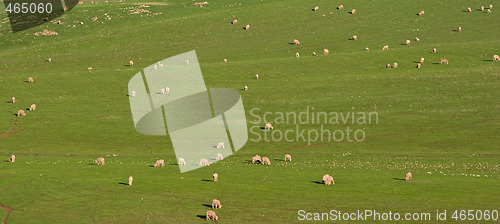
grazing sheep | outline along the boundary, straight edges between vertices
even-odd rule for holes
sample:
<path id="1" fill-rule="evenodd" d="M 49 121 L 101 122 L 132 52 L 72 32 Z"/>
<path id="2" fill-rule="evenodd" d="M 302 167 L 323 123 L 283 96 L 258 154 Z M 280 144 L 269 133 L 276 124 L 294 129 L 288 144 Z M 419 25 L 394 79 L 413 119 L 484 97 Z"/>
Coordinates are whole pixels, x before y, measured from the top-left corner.
<path id="1" fill-rule="evenodd" d="M 356 10 L 357 9 L 352 9 L 351 14 L 355 14 Z"/>
<path id="2" fill-rule="evenodd" d="M 221 153 L 217 153 L 216 160 L 218 161 L 219 160 L 223 160 L 223 155 Z"/>
<path id="3" fill-rule="evenodd" d="M 468 9 L 467 7 L 467 12 L 471 12 L 472 11 L 470 7 Z"/>
<path id="4" fill-rule="evenodd" d="M 317 7 L 316 5 L 313 10 L 314 11 L 318 11 L 319 9 L 318 5 Z"/>
<path id="5" fill-rule="evenodd" d="M 418 15 L 420 15 L 418 16 L 424 15 L 424 11 L 422 11 L 424 10 L 420 11 Z"/>
<path id="6" fill-rule="evenodd" d="M 498 55 L 494 55 L 493 57 L 493 61 L 500 61 L 500 56 Z"/>
<path id="7" fill-rule="evenodd" d="M 186 60 L 186 65 L 190 64 L 189 63 L 189 60 Z"/>
<path id="8" fill-rule="evenodd" d="M 90 72 L 94 69 L 91 67 L 87 68 L 88 71 Z"/>
<path id="9" fill-rule="evenodd" d="M 154 68 L 155 71 L 156 69 L 157 71 L 158 67 L 155 63 Z"/>
<path id="10" fill-rule="evenodd" d="M 183 158 L 179 158 L 178 164 L 181 165 L 186 165 L 186 163 L 184 159 Z"/>
<path id="11" fill-rule="evenodd" d="M 224 59 L 224 62 L 227 63 L 227 59 Z"/>
<path id="12" fill-rule="evenodd" d="M 391 65 L 390 64 L 386 64 L 386 68 L 390 69 L 391 67 Z"/>
<path id="13" fill-rule="evenodd" d="M 260 164 L 262 160 L 260 156 L 258 155 L 254 155 L 256 156 L 252 157 L 252 164 L 254 164 L 258 161 Z"/>
<path id="14" fill-rule="evenodd" d="M 293 40 L 293 44 L 298 45 L 300 45 L 300 41 L 295 39 Z"/>
<path id="15" fill-rule="evenodd" d="M 327 55 L 329 54 L 329 50 L 325 48 L 324 50 L 324 54 Z"/>
<path id="16" fill-rule="evenodd" d="M 411 41 L 410 43 L 410 40 L 406 40 L 406 45 L 410 45 Z"/>
<path id="17" fill-rule="evenodd" d="M 12 155 L 9 159 L 9 162 L 12 162 L 10 163 L 15 162 L 16 157 L 14 156 L 16 155 Z"/>
<path id="18" fill-rule="evenodd" d="M 328 176 L 328 177 L 325 183 L 326 185 L 330 185 L 334 184 L 334 181 L 332 176 Z"/>
<path id="19" fill-rule="evenodd" d="M 199 167 L 200 166 L 209 166 L 210 164 L 207 159 L 202 158 L 203 159 L 200 159 Z"/>
<path id="20" fill-rule="evenodd" d="M 420 63 L 424 63 L 424 60 L 426 59 L 422 58 L 420 59 Z"/>
<path id="21" fill-rule="evenodd" d="M 330 176 L 329 174 L 325 174 L 322 179 L 323 183 L 325 183 L 326 184 Z"/>
<path id="22" fill-rule="evenodd" d="M 213 173 L 213 181 L 216 182 L 217 182 L 218 178 L 218 174 L 217 173 Z"/>
<path id="23" fill-rule="evenodd" d="M 265 130 L 273 130 L 274 129 L 272 125 L 269 123 L 268 122 L 265 126 Z"/>
<path id="24" fill-rule="evenodd" d="M 421 40 L 417 37 L 415 37 L 415 41 L 417 41 L 417 42 Z"/>
<path id="25" fill-rule="evenodd" d="M 131 186 L 133 181 L 133 177 L 131 175 L 128 180 L 129 187 L 130 186 Z"/>
<path id="26" fill-rule="evenodd" d="M 291 163 L 292 160 L 291 155 L 287 154 L 285 154 L 285 163 L 288 159 Z"/>
<path id="27" fill-rule="evenodd" d="M 484 11 L 485 7 L 483 6 L 481 6 L 481 11 Z"/>
<path id="28" fill-rule="evenodd" d="M 366 51 L 369 51 L 369 48 L 365 48 Z"/>
<path id="29" fill-rule="evenodd" d="M 492 9 L 492 5 L 489 5 L 489 9 Z"/>
<path id="30" fill-rule="evenodd" d="M 25 110 L 18 110 L 18 112 L 17 116 L 26 116 L 25 112 L 23 111 Z"/>
<path id="31" fill-rule="evenodd" d="M 244 86 L 244 91 L 247 91 L 248 90 L 248 86 Z"/>
<path id="32" fill-rule="evenodd" d="M 209 220 L 218 220 L 218 217 L 214 211 L 208 210 L 207 210 L 206 214 L 206 218 L 207 222 Z"/>
<path id="33" fill-rule="evenodd" d="M 437 51 L 437 49 L 435 47 L 432 52 L 432 53 L 436 53 Z"/>
<path id="34" fill-rule="evenodd" d="M 352 40 L 357 40 L 357 35 L 353 35 L 355 36 L 352 36 Z"/>
<path id="35" fill-rule="evenodd" d="M 133 66 L 134 62 L 132 60 L 130 61 L 129 62 L 129 66 Z"/>
<path id="36" fill-rule="evenodd" d="M 344 6 L 341 4 L 338 8 L 338 9 L 342 9 Z"/>
<path id="37" fill-rule="evenodd" d="M 257 79 L 259 79 L 259 75 L 257 73 L 255 76 L 255 79 L 259 80 Z"/>
<path id="38" fill-rule="evenodd" d="M 29 77 L 28 80 L 28 82 L 34 82 L 34 79 L 31 77 Z"/>
<path id="39" fill-rule="evenodd" d="M 95 161 L 97 165 L 104 165 L 105 163 L 105 159 L 102 157 L 101 157 L 96 160 Z"/>
<path id="40" fill-rule="evenodd" d="M 155 164 L 154 163 L 154 167 L 160 166 L 163 167 L 165 166 L 165 164 L 164 160 L 157 160 Z"/>
<path id="41" fill-rule="evenodd" d="M 166 87 L 165 90 L 165 94 L 169 94 L 169 87 Z"/>
<path id="42" fill-rule="evenodd" d="M 460 27 L 458 27 L 458 32 L 461 32 L 462 28 Z"/>
<path id="43" fill-rule="evenodd" d="M 388 45 L 383 46 L 383 49 L 381 50 L 388 50 L 389 49 Z"/>
<path id="44" fill-rule="evenodd" d="M 225 148 L 224 143 L 225 142 L 219 142 L 217 145 L 217 149 L 221 148 Z"/>
<path id="45" fill-rule="evenodd" d="M 406 175 L 405 180 L 408 181 L 412 179 L 412 173 L 410 172 L 409 171 Z"/>
<path id="46" fill-rule="evenodd" d="M 218 209 L 222 208 L 220 201 L 216 199 L 213 199 L 212 202 L 212 209 Z"/>
<path id="47" fill-rule="evenodd" d="M 136 91 L 132 91 L 131 96 L 134 97 L 135 97 L 136 93 Z"/>
<path id="48" fill-rule="evenodd" d="M 448 64 L 448 60 L 444 58 L 443 58 L 441 59 L 440 60 L 440 64 L 444 64 L 442 63 L 447 64 Z"/>
<path id="49" fill-rule="evenodd" d="M 491 13 L 491 10 L 489 9 L 487 9 L 487 13 Z"/>
<path id="50" fill-rule="evenodd" d="M 29 109 L 31 111 L 37 110 L 36 109 L 36 104 L 32 104 Z"/>
<path id="51" fill-rule="evenodd" d="M 47 58 L 49 59 L 46 61 L 50 63 L 52 61 L 51 58 Z"/>
<path id="52" fill-rule="evenodd" d="M 235 19 L 232 21 L 232 24 L 236 24 L 238 21 L 239 20 Z"/>
<path id="53" fill-rule="evenodd" d="M 245 28 L 245 30 L 248 30 L 250 27 L 250 25 L 246 25 Z"/>
<path id="54" fill-rule="evenodd" d="M 15 103 L 16 98 L 14 97 L 12 97 L 12 103 Z"/>
<path id="55" fill-rule="evenodd" d="M 394 61 L 393 68 L 397 68 L 398 64 L 395 62 Z"/>
<path id="56" fill-rule="evenodd" d="M 262 164 L 265 165 L 266 165 L 267 162 L 267 165 L 270 165 L 271 163 L 269 159 L 270 158 L 264 157 L 262 157 Z"/>
<path id="57" fill-rule="evenodd" d="M 418 63 L 417 66 L 417 68 L 421 68 L 421 63 Z"/>
<path id="58" fill-rule="evenodd" d="M 297 58 L 301 56 L 300 55 L 297 51 L 296 56 Z"/>
<path id="59" fill-rule="evenodd" d="M 166 91 L 163 87 L 161 90 L 161 94 L 165 94 L 166 92 Z"/>
<path id="60" fill-rule="evenodd" d="M 313 56 L 317 56 L 317 53 L 315 52 L 312 53 Z"/>

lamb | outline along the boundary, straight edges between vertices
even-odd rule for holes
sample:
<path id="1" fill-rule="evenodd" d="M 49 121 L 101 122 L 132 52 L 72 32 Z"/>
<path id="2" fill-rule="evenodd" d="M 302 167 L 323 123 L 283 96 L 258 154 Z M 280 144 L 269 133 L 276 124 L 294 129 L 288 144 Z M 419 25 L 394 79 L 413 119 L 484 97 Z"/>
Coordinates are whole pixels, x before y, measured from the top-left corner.
<path id="1" fill-rule="evenodd" d="M 244 89 L 242 90 L 247 91 L 248 90 L 248 86 L 244 86 Z"/>
<path id="2" fill-rule="evenodd" d="M 300 55 L 297 51 L 296 56 L 297 58 L 301 56 Z"/>
<path id="3" fill-rule="evenodd" d="M 329 179 L 330 175 L 329 174 L 325 174 L 322 179 L 323 183 L 325 183 L 326 184 Z"/>
<path id="4" fill-rule="evenodd" d="M 203 159 L 200 159 L 199 167 L 200 166 L 209 166 L 210 164 L 207 159 L 202 158 Z"/>
<path id="5" fill-rule="evenodd" d="M 9 158 L 9 162 L 13 163 L 13 161 L 14 163 L 16 158 L 15 155 L 13 155 Z"/>
<path id="6" fill-rule="evenodd" d="M 160 166 L 163 167 L 165 166 L 165 164 L 164 160 L 157 160 L 155 164 L 154 163 L 154 167 Z"/>
<path id="7" fill-rule="evenodd" d="M 461 32 L 462 28 L 460 27 L 458 27 L 458 32 Z"/>
<path id="8" fill-rule="evenodd" d="M 218 209 L 222 208 L 220 201 L 216 199 L 213 199 L 212 202 L 212 209 Z"/>
<path id="9" fill-rule="evenodd" d="M 405 180 L 408 181 L 412 179 L 412 173 L 410 172 L 409 171 L 406 175 Z"/>
<path id="10" fill-rule="evenodd" d="M 17 116 L 26 116 L 25 112 L 23 111 L 25 110 L 18 110 Z"/>
<path id="11" fill-rule="evenodd" d="M 422 11 L 424 10 L 420 11 L 418 15 L 420 15 L 418 16 L 424 15 L 424 11 Z"/>
<path id="12" fill-rule="evenodd" d="M 136 91 L 132 91 L 131 96 L 134 97 L 135 97 L 136 93 Z"/>
<path id="13" fill-rule="evenodd" d="M 417 37 L 415 37 L 415 41 L 417 41 L 417 42 L 421 40 Z"/>
<path id="14" fill-rule="evenodd" d="M 222 60 L 226 63 L 227 63 L 227 59 Z"/>
<path id="15" fill-rule="evenodd" d="M 88 71 L 90 72 L 94 69 L 91 67 L 87 68 Z"/>
<path id="16" fill-rule="evenodd" d="M 395 62 L 394 61 L 393 68 L 397 68 L 398 64 Z"/>
<path id="17" fill-rule="evenodd" d="M 262 157 L 262 164 L 265 165 L 266 165 L 267 162 L 267 165 L 270 165 L 271 163 L 269 159 L 270 158 L 264 157 Z"/>
<path id="18" fill-rule="evenodd" d="M 34 79 L 31 77 L 29 77 L 28 80 L 28 82 L 34 82 Z"/>
<path id="19" fill-rule="evenodd" d="M 424 63 L 424 60 L 426 59 L 422 58 L 420 59 L 420 63 Z"/>
<path id="20" fill-rule="evenodd" d="M 481 6 L 481 11 L 484 11 L 485 7 L 483 6 Z"/>
<path id="21" fill-rule="evenodd" d="M 432 52 L 432 53 L 436 53 L 437 51 L 437 49 L 435 47 Z"/>
<path id="22" fill-rule="evenodd" d="M 410 45 L 410 40 L 406 40 L 406 45 Z"/>
<path id="23" fill-rule="evenodd" d="M 133 66 L 133 64 L 134 64 L 132 60 L 130 61 L 129 62 L 129 66 Z"/>
<path id="24" fill-rule="evenodd" d="M 285 163 L 288 159 L 291 163 L 292 160 L 291 155 L 287 154 L 285 154 Z"/>
<path id="25" fill-rule="evenodd" d="M 12 103 L 15 103 L 16 98 L 14 97 L 12 97 Z"/>
<path id="26" fill-rule="evenodd" d="M 219 142 L 217 145 L 217 149 L 221 148 L 225 148 L 224 143 L 225 142 Z"/>
<path id="27" fill-rule="evenodd" d="M 386 68 L 390 69 L 391 67 L 391 65 L 390 64 L 386 64 Z"/>
<path id="28" fill-rule="evenodd" d="M 32 104 L 29 109 L 31 111 L 37 110 L 36 109 L 36 104 Z"/>
<path id="29" fill-rule="evenodd" d="M 235 19 L 232 21 L 232 24 L 236 24 L 238 21 L 239 20 Z"/>
<path id="30" fill-rule="evenodd" d="M 317 7 L 316 5 L 313 10 L 314 11 L 318 11 L 319 9 L 318 5 Z"/>
<path id="31" fill-rule="evenodd" d="M 491 10 L 489 9 L 487 9 L 487 13 L 491 13 Z"/>
<path id="32" fill-rule="evenodd" d="M 213 181 L 216 182 L 217 182 L 218 178 L 218 174 L 217 173 L 213 173 Z"/>
<path id="33" fill-rule="evenodd" d="M 492 5 L 489 5 L 489 9 L 492 9 Z"/>
<path id="34" fill-rule="evenodd" d="M 185 64 L 188 65 L 189 64 L 189 60 L 186 60 Z"/>
<path id="35" fill-rule="evenodd" d="M 418 63 L 417 66 L 417 68 L 421 68 L 421 63 Z"/>
<path id="36" fill-rule="evenodd" d="M 131 186 L 133 181 L 133 177 L 131 175 L 128 180 L 129 187 L 130 186 Z"/>
<path id="37" fill-rule="evenodd" d="M 357 35 L 353 35 L 355 36 L 352 36 L 352 40 L 357 40 Z"/>
<path id="38" fill-rule="evenodd" d="M 468 9 L 467 7 L 467 12 L 471 12 L 472 11 L 470 7 Z"/>
<path id="39" fill-rule="evenodd" d="M 184 159 L 185 158 L 179 158 L 178 165 L 186 165 L 186 163 Z"/>
<path id="40" fill-rule="evenodd" d="M 500 61 L 500 56 L 498 55 L 494 55 L 493 57 L 493 61 Z"/>
<path id="41" fill-rule="evenodd" d="M 216 160 L 218 161 L 219 160 L 223 160 L 223 155 L 221 153 L 217 153 Z"/>
<path id="42" fill-rule="evenodd" d="M 388 45 L 383 46 L 383 49 L 381 50 L 388 50 L 389 49 Z"/>
<path id="43" fill-rule="evenodd" d="M 342 9 L 344 6 L 341 4 L 338 8 L 338 9 Z"/>
<path id="44" fill-rule="evenodd" d="M 261 162 L 262 161 L 260 156 L 258 155 L 254 155 L 256 156 L 252 157 L 252 164 L 254 164 L 258 161 L 260 164 Z"/>
<path id="45" fill-rule="evenodd" d="M 248 30 L 250 27 L 250 25 L 246 25 L 245 28 L 245 30 Z"/>
<path id="46" fill-rule="evenodd" d="M 206 218 L 207 222 L 209 220 L 218 220 L 218 217 L 214 211 L 208 210 L 207 210 L 206 214 Z"/>
<path id="47" fill-rule="evenodd" d="M 440 60 L 440 64 L 444 64 L 442 63 L 447 64 L 448 64 L 448 60 L 444 58 L 443 58 L 441 59 Z"/>
<path id="48" fill-rule="evenodd" d="M 313 56 L 317 56 L 317 53 L 315 52 L 312 53 Z"/>
<path id="49" fill-rule="evenodd" d="M 357 9 L 352 9 L 351 14 L 355 14 L 356 10 Z"/>
<path id="50" fill-rule="evenodd" d="M 327 55 L 329 54 L 329 50 L 325 48 L 324 50 L 324 54 Z"/>
<path id="51" fill-rule="evenodd" d="M 269 123 L 268 122 L 265 126 L 265 130 L 273 130 L 274 129 L 272 125 Z"/>
<path id="52" fill-rule="evenodd" d="M 259 75 L 257 73 L 255 76 L 255 79 L 259 80 L 257 79 L 259 79 Z"/>
<path id="53" fill-rule="evenodd" d="M 95 159 L 95 163 L 97 163 L 97 165 L 104 165 L 105 163 L 105 159 L 102 157 L 98 158 L 96 161 Z"/>
<path id="54" fill-rule="evenodd" d="M 298 45 L 300 45 L 300 41 L 295 39 L 293 40 L 293 44 Z"/>
<path id="55" fill-rule="evenodd" d="M 47 58 L 49 59 L 46 61 L 50 63 L 52 61 L 51 58 Z"/>

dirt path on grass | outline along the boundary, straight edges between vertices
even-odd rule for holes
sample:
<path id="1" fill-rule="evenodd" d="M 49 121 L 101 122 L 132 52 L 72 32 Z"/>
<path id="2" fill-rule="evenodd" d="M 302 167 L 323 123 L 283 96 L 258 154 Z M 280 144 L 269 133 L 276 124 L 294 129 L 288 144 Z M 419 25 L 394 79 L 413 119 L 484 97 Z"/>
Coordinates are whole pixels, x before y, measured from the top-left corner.
<path id="1" fill-rule="evenodd" d="M 10 213 L 11 213 L 13 209 L 0 203 L 0 208 L 1 208 L 6 211 L 6 214 L 2 222 L 2 224 L 6 224 L 7 222 L 8 217 Z"/>
<path id="2" fill-rule="evenodd" d="M 16 116 L 13 123 L 13 127 L 10 129 L 4 131 L 0 133 L 0 139 L 6 137 L 10 135 L 14 132 L 15 132 L 18 124 L 17 123 L 18 119 L 17 116 Z M 13 116 L 15 114 L 9 111 Z"/>

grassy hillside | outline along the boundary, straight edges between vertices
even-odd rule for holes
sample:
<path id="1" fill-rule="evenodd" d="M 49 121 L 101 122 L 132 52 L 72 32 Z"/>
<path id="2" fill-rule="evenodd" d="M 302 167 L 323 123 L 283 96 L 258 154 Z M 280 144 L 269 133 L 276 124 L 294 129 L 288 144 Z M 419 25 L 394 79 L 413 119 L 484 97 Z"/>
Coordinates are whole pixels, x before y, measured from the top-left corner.
<path id="1" fill-rule="evenodd" d="M 6 223 L 201 223 L 212 199 L 218 198 L 224 207 L 217 211 L 220 223 L 297 223 L 297 211 L 328 212 L 332 209 L 349 212 L 368 209 L 384 212 L 431 212 L 433 224 L 436 210 L 475 209 L 499 210 L 500 132 L 500 62 L 491 61 L 494 54 L 500 54 L 500 16 L 493 1 L 372 1 L 350 0 L 345 2 L 317 1 L 214 1 L 200 8 L 187 1 L 100 1 L 94 4 L 87 0 L 57 20 L 17 33 L 11 33 L 4 13 L 0 30 L 0 154 L 4 161 L 15 153 L 16 163 L 0 162 L 0 202 L 5 208 L 0 211 L 0 218 L 12 207 Z M 362 142 L 306 141 L 250 141 L 236 154 L 208 167 L 180 174 L 169 136 L 147 136 L 136 132 L 130 111 L 127 86 L 131 77 L 153 63 L 195 49 L 208 88 L 230 88 L 240 90 L 246 85 L 250 90 L 241 92 L 250 129 L 256 118 L 249 113 L 254 108 L 261 108 L 257 115 L 280 112 L 304 112 L 308 108 L 317 112 L 378 112 L 378 124 L 322 124 L 330 130 L 350 128 L 364 130 L 367 138 Z M 265 166 L 247 164 L 254 154 L 270 157 L 273 165 Z M 336 178 L 334 187 L 317 183 L 326 172 Z M 274 131 L 295 130 L 297 123 L 274 124 Z M 34 103 L 38 109 L 19 118 L 12 115 Z M 320 130 L 321 123 L 298 125 L 305 130 Z M 44 29 L 56 31 L 58 36 L 34 36 Z M 162 168 L 149 167 L 158 159 L 165 159 L 168 165 Z M 106 166 L 94 166 L 94 160 L 103 155 L 106 159 Z M 479 11 L 480 6 L 494 4 L 491 14 Z M 409 170 L 414 174 L 411 182 L 400 181 Z M 210 182 L 213 171 L 219 173 L 219 183 Z M 285 153 L 292 154 L 293 162 L 282 162 Z M 124 185 L 129 175 L 135 177 L 133 186 Z M 385 65 L 398 62 L 398 68 L 386 70 Z M 448 58 L 449 65 L 439 65 L 439 58 Z M 420 69 L 415 67 L 422 56 L 425 60 Z M 130 14 L 141 8 L 151 13 Z M 130 59 L 134 61 L 134 67 L 125 66 Z M 323 48 L 330 49 L 330 55 L 323 55 Z M 24 83 L 31 75 L 35 83 Z M 300 45 L 289 44 L 295 39 L 300 40 Z M 12 96 L 16 96 L 16 104 L 9 103 Z M 242 29 L 247 23 L 252 27 L 248 30 Z M 390 50 L 381 51 L 387 43 Z M 408 38 L 412 45 L 403 45 Z M 347 13 L 355 7 L 356 14 Z M 359 40 L 349 40 L 356 34 Z M 425 15 L 416 14 L 425 9 Z M 473 12 L 465 13 L 468 6 Z M 258 72 L 259 80 L 253 78 Z"/>

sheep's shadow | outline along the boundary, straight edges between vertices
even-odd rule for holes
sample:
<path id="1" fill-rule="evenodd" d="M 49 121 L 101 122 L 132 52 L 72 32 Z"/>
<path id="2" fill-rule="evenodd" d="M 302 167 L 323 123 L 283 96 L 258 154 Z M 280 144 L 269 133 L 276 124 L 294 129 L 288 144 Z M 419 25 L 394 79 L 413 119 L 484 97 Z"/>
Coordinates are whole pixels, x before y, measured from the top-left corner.
<path id="1" fill-rule="evenodd" d="M 249 164 L 253 165 L 252 160 L 246 160 L 242 163 Z M 256 161 L 255 164 L 260 164 L 261 162 L 260 161 Z"/>
<path id="2" fill-rule="evenodd" d="M 418 63 L 417 64 L 421 62 L 419 61 L 414 61 L 414 63 Z"/>
<path id="3" fill-rule="evenodd" d="M 178 163 L 174 163 L 172 164 L 166 164 L 169 165 L 176 165 L 174 166 L 180 165 Z"/>
<path id="4" fill-rule="evenodd" d="M 17 112 L 16 114 L 12 114 L 17 117 L 18 116 Z"/>
<path id="5" fill-rule="evenodd" d="M 202 181 L 207 182 L 214 182 L 212 180 L 208 179 L 202 179 Z"/>
<path id="6" fill-rule="evenodd" d="M 263 127 L 259 127 L 260 129 L 265 130 L 265 126 Z"/>
<path id="7" fill-rule="evenodd" d="M 10 160 L 4 160 L 4 162 L 10 162 Z"/>
<path id="8" fill-rule="evenodd" d="M 87 165 L 91 165 L 94 166 L 99 164 L 96 163 L 90 163 Z"/>
<path id="9" fill-rule="evenodd" d="M 276 161 L 282 161 L 282 162 L 287 160 L 281 159 L 273 159 Z"/>
<path id="10" fill-rule="evenodd" d="M 127 67 L 133 67 L 131 65 L 127 64 L 123 65 Z"/>
<path id="11" fill-rule="evenodd" d="M 154 165 L 149 165 L 149 167 L 154 167 Z"/>
<path id="12" fill-rule="evenodd" d="M 201 219 L 206 220 L 206 215 L 197 215 L 197 217 Z"/>
<path id="13" fill-rule="evenodd" d="M 4 101 L 7 103 L 12 103 L 13 105 L 13 102 L 11 101 Z"/>
<path id="14" fill-rule="evenodd" d="M 451 31 L 455 32 L 459 32 L 459 30 L 457 29 L 455 29 Z"/>
<path id="15" fill-rule="evenodd" d="M 349 13 L 348 11 L 349 14 L 353 14 L 351 10 Z"/>
<path id="16" fill-rule="evenodd" d="M 25 81 L 23 82 L 28 83 L 30 82 L 25 80 Z"/>
<path id="17" fill-rule="evenodd" d="M 287 44 L 291 45 L 295 45 L 295 43 L 291 42 Z"/>
<path id="18" fill-rule="evenodd" d="M 495 60 L 490 59 L 488 60 L 488 59 L 482 61 L 489 61 L 491 62 Z"/>
<path id="19" fill-rule="evenodd" d="M 435 62 L 431 64 L 436 64 L 437 65 L 441 63 Z"/>
<path id="20" fill-rule="evenodd" d="M 408 45 L 406 43 L 402 43 L 399 45 Z"/>
<path id="21" fill-rule="evenodd" d="M 323 182 L 319 181 L 309 181 L 316 184 L 323 184 Z"/>
<path id="22" fill-rule="evenodd" d="M 204 206 L 210 208 L 212 208 L 212 205 L 210 204 L 201 204 Z"/>
<path id="23" fill-rule="evenodd" d="M 393 180 L 404 181 L 406 181 L 406 179 L 400 178 L 393 178 Z"/>
<path id="24" fill-rule="evenodd" d="M 216 149 L 217 149 L 217 146 L 211 146 Z"/>
<path id="25" fill-rule="evenodd" d="M 128 97 L 132 97 L 133 96 L 129 94 L 125 95 Z"/>
<path id="26" fill-rule="evenodd" d="M 124 185 L 130 185 L 128 183 L 124 182 L 119 182 L 119 184 Z"/>

